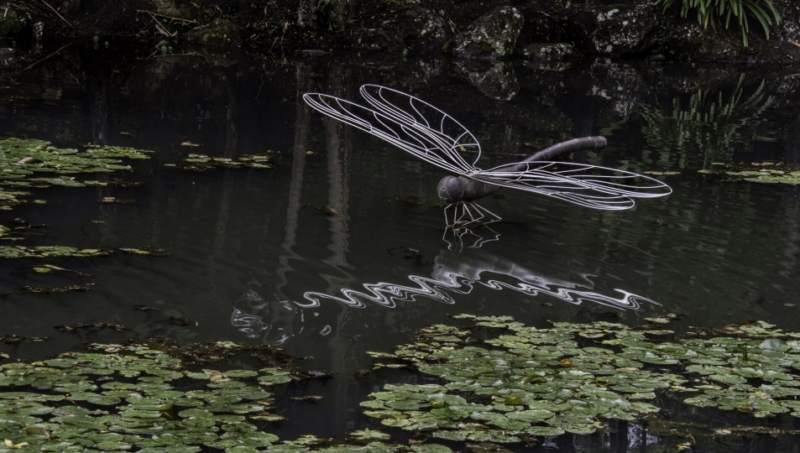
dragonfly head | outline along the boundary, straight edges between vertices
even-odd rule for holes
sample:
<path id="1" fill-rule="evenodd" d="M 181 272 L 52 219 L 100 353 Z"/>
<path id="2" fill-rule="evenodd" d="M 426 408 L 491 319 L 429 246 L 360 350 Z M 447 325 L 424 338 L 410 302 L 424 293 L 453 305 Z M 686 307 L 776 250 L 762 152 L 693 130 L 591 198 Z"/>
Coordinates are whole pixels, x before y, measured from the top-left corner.
<path id="1" fill-rule="evenodd" d="M 466 189 L 466 184 L 464 179 L 453 176 L 445 176 L 438 182 L 437 191 L 439 197 L 446 202 L 451 203 L 463 201 Z"/>

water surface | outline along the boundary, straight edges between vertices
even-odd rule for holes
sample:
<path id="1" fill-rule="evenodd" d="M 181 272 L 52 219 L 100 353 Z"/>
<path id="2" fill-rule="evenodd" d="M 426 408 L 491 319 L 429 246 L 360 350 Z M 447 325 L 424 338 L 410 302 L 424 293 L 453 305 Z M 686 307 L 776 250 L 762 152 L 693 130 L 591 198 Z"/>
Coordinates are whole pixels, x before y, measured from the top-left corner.
<path id="1" fill-rule="evenodd" d="M 545 326 L 548 321 L 610 320 L 633 324 L 657 312 L 684 315 L 678 326 L 718 325 L 760 319 L 794 330 L 797 317 L 800 188 L 717 180 L 698 172 L 720 162 L 799 162 L 797 77 L 732 68 L 701 68 L 591 61 L 565 69 L 510 63 L 476 67 L 439 61 L 384 62 L 324 58 L 295 62 L 239 59 L 222 61 L 183 57 L 114 64 L 77 52 L 45 62 L 28 72 L 4 78 L 0 92 L 0 135 L 44 139 L 69 148 L 91 142 L 155 150 L 151 160 L 133 162 L 134 172 L 120 177 L 145 183 L 143 188 L 52 188 L 36 192 L 48 205 L 25 204 L 1 215 L 4 225 L 16 217 L 50 226 L 24 240 L 25 245 L 67 245 L 90 248 L 149 246 L 166 250 L 168 257 L 114 255 L 105 258 L 61 260 L 58 264 L 93 274 L 91 292 L 56 295 L 19 294 L 22 285 L 83 283 L 79 277 L 41 276 L 18 272 L 31 262 L 2 260 L 0 334 L 51 337 L 53 341 L 4 347 L 19 357 L 32 358 L 78 347 L 85 341 L 122 341 L 132 337 L 169 336 L 183 342 L 222 340 L 279 345 L 292 355 L 308 358 L 303 367 L 333 372 L 334 380 L 288 391 L 326 395 L 312 411 L 297 402 L 284 402 L 282 437 L 304 432 L 334 437 L 370 422 L 359 412 L 358 403 L 389 375 L 362 382 L 352 372 L 371 367 L 366 350 L 388 350 L 411 339 L 414 330 L 459 313 L 510 315 L 528 324 Z M 577 136 L 606 135 L 610 144 L 604 151 L 576 153 L 574 160 L 640 171 L 675 172 L 662 178 L 675 189 L 670 197 L 641 201 L 633 211 L 597 212 L 531 194 L 505 190 L 481 203 L 504 221 L 460 239 L 445 235 L 443 210 L 434 190 L 444 172 L 373 138 L 328 119 L 306 107 L 298 96 L 312 90 L 355 99 L 362 83 L 379 83 L 412 93 L 454 115 L 484 143 L 483 167 L 520 159 L 548 145 Z M 191 152 L 229 157 L 274 150 L 272 170 L 220 169 L 195 174 L 166 166 Z M 133 328 L 133 332 L 59 333 L 53 325 L 112 321 Z M 133 204 L 110 205 L 97 202 L 107 195 L 133 199 Z M 169 316 L 190 318 L 196 325 L 178 326 L 165 322 Z M 155 315 L 133 309 L 139 304 L 160 309 Z"/>

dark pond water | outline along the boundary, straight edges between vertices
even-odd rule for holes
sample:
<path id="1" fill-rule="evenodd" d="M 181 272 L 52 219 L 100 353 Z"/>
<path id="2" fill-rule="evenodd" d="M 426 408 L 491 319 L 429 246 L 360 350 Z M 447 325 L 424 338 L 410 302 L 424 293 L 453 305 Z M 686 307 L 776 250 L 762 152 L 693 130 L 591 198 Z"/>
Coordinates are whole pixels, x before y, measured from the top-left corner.
<path id="1" fill-rule="evenodd" d="M 137 337 L 168 336 L 182 342 L 221 340 L 279 345 L 292 355 L 308 358 L 302 366 L 334 374 L 332 380 L 286 391 L 326 396 L 319 405 L 282 400 L 282 438 L 304 433 L 338 437 L 348 430 L 375 423 L 362 416 L 358 404 L 387 379 L 408 379 L 398 374 L 356 380 L 353 372 L 372 366 L 366 350 L 387 351 L 411 339 L 414 330 L 461 313 L 512 316 L 528 324 L 545 326 L 549 320 L 582 321 L 603 319 L 633 324 L 656 313 L 682 314 L 678 328 L 764 320 L 795 330 L 799 314 L 800 192 L 798 187 L 725 181 L 697 172 L 718 163 L 800 162 L 800 76 L 742 68 L 683 67 L 597 60 L 566 68 L 504 63 L 471 66 L 438 61 L 347 61 L 326 57 L 297 62 L 181 57 L 123 63 L 75 52 L 48 60 L 23 73 L 4 77 L 0 89 L 0 135 L 43 139 L 69 147 L 91 142 L 156 150 L 150 161 L 133 161 L 135 172 L 120 177 L 145 183 L 141 188 L 51 188 L 35 192 L 49 205 L 24 204 L 0 216 L 5 224 L 16 218 L 50 226 L 29 233 L 25 245 L 67 245 L 85 248 L 152 247 L 166 250 L 166 258 L 117 254 L 105 258 L 57 260 L 56 264 L 93 274 L 91 278 L 24 273 L 30 261 L 0 260 L 0 335 L 48 336 L 53 341 L 2 347 L 20 358 L 35 358 L 77 348 L 86 341 L 115 342 Z M 675 191 L 670 197 L 641 201 L 634 210 L 610 213 L 592 211 L 535 195 L 507 190 L 481 203 L 504 221 L 458 240 L 445 234 L 443 211 L 434 188 L 444 172 L 373 138 L 329 120 L 305 106 L 299 96 L 311 90 L 355 99 L 362 83 L 384 84 L 415 94 L 454 115 L 483 142 L 485 165 L 517 160 L 547 145 L 577 136 L 606 135 L 610 145 L 601 152 L 578 153 L 575 160 L 641 171 L 675 172 L 664 179 Z M 217 169 L 198 174 L 167 167 L 190 152 L 229 157 L 274 150 L 273 169 Z M 630 438 L 565 436 L 547 448 L 580 451 L 653 449 L 660 439 L 634 429 Z M 132 332 L 60 333 L 53 325 L 114 321 L 132 328 Z M 20 287 L 39 284 L 64 285 L 95 282 L 90 292 L 49 295 L 18 293 Z M 720 447 L 720 451 L 754 448 L 793 450 L 793 443 L 758 439 Z M 98 203 L 107 196 L 134 199 L 132 205 Z M 166 321 L 171 316 L 191 319 L 196 325 L 176 326 Z M 139 304 L 162 310 L 152 314 L 133 309 Z"/>

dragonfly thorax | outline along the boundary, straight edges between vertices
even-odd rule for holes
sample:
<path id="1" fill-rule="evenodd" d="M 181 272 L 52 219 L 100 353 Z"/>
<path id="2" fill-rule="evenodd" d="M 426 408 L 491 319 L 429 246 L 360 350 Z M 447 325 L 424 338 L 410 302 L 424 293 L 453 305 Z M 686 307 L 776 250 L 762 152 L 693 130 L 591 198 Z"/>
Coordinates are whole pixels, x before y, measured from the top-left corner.
<path id="1" fill-rule="evenodd" d="M 446 202 L 451 203 L 463 201 L 467 183 L 467 179 L 454 176 L 445 176 L 438 182 L 437 191 L 439 198 Z"/>

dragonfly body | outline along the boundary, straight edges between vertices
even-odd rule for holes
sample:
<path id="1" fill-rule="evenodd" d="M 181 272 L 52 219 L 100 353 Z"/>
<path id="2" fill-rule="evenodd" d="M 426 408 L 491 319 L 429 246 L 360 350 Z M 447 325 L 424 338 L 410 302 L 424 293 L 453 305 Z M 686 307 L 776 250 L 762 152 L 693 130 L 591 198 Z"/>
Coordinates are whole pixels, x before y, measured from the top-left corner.
<path id="1" fill-rule="evenodd" d="M 449 175 L 442 178 L 439 182 L 437 188 L 437 193 L 440 199 L 448 203 L 471 202 L 485 197 L 497 191 L 502 187 L 495 185 L 486 183 L 462 176 L 455 176 Z"/>
<path id="2" fill-rule="evenodd" d="M 584 137 L 557 144 L 540 151 L 520 162 L 506 164 L 486 170 L 475 167 L 481 155 L 481 146 L 473 134 L 450 115 L 428 103 L 408 94 L 389 88 L 376 85 L 363 85 L 359 91 L 369 107 L 343 99 L 319 93 L 307 93 L 302 96 L 307 104 L 321 113 L 379 138 L 423 160 L 455 174 L 443 178 L 439 183 L 437 192 L 442 199 L 461 208 L 468 215 L 454 216 L 455 224 L 482 221 L 486 216 L 480 215 L 476 218 L 472 211 L 487 213 L 495 221 L 498 217 L 472 202 L 505 187 L 541 194 L 574 204 L 599 210 L 624 210 L 634 206 L 634 199 L 662 197 L 672 192 L 669 186 L 656 179 L 625 170 L 569 161 L 558 162 L 551 160 L 578 149 L 601 148 L 607 144 L 604 137 Z"/>
<path id="3" fill-rule="evenodd" d="M 475 180 L 464 176 L 445 176 L 438 182 L 437 191 L 439 198 L 448 203 L 471 202 L 486 197 L 499 190 L 500 186 Z M 509 164 L 514 170 L 521 171 L 528 162 L 548 161 L 569 153 L 580 150 L 604 148 L 608 142 L 603 136 L 594 136 L 573 139 L 553 145 L 538 152 L 518 163 Z"/>

